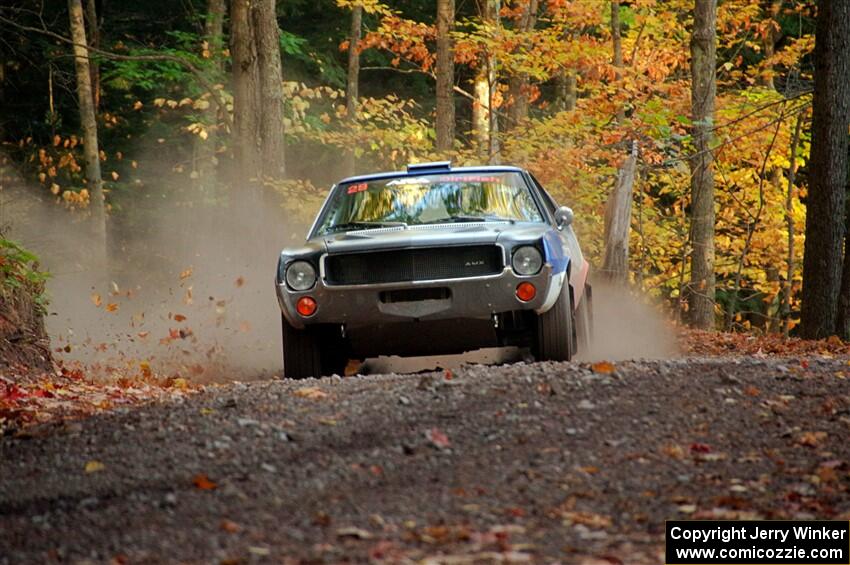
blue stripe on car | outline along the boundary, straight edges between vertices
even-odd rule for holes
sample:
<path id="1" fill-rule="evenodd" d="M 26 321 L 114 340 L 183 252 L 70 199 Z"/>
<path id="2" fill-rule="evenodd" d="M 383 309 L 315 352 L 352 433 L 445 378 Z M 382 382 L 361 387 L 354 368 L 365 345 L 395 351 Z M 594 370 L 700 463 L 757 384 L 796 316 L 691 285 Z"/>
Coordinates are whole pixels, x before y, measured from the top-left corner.
<path id="1" fill-rule="evenodd" d="M 546 261 L 552 265 L 552 270 L 553 274 L 559 274 L 566 271 L 569 261 L 569 257 L 565 254 L 558 234 L 553 231 L 547 231 L 543 239 L 543 243 Z"/>

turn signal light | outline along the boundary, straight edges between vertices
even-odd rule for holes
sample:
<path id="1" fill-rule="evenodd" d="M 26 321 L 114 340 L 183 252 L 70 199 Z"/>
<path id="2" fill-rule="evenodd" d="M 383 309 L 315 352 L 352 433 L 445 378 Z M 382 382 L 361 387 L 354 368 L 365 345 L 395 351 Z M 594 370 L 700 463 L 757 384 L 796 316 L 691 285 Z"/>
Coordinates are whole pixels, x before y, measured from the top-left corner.
<path id="1" fill-rule="evenodd" d="M 516 295 L 519 300 L 525 302 L 531 301 L 536 295 L 536 288 L 532 283 L 528 282 L 522 282 L 517 286 L 516 291 Z"/>
<path id="2" fill-rule="evenodd" d="M 296 305 L 296 309 L 299 314 L 304 317 L 308 317 L 314 314 L 317 308 L 317 303 L 313 298 L 308 296 L 304 296 L 298 300 Z"/>

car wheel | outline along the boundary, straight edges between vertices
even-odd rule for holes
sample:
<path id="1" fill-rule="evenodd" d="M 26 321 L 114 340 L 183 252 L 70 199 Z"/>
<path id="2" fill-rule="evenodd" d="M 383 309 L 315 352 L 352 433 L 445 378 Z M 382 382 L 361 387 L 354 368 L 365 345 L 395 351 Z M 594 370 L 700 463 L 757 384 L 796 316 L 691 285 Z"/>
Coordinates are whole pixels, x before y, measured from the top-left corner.
<path id="1" fill-rule="evenodd" d="M 282 346 L 283 352 L 284 378 L 301 379 L 321 376 L 321 356 L 319 336 L 313 328 L 296 329 L 282 316 Z"/>
<path id="2" fill-rule="evenodd" d="M 565 280 L 559 296 L 552 308 L 542 314 L 538 315 L 537 324 L 536 357 L 538 361 L 570 361 L 575 350 L 574 317 L 568 283 Z"/>
<path id="3" fill-rule="evenodd" d="M 584 288 L 584 292 L 577 308 L 575 316 L 578 347 L 577 351 L 586 354 L 589 350 L 593 337 L 592 293 L 591 286 L 586 284 Z"/>
<path id="4" fill-rule="evenodd" d="M 340 334 L 340 328 L 336 326 L 309 326 L 303 329 L 298 329 L 290 325 L 282 315 L 282 329 L 284 372 L 284 378 L 300 379 L 335 374 L 343 375 L 348 361 L 348 349 L 347 344 Z"/>

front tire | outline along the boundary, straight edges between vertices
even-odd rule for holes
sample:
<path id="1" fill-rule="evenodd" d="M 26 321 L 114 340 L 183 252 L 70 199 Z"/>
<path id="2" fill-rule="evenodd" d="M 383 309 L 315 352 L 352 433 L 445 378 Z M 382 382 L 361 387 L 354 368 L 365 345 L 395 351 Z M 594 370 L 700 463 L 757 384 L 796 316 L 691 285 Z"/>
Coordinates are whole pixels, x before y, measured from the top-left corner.
<path id="1" fill-rule="evenodd" d="M 309 326 L 302 329 L 295 328 L 281 315 L 282 325 L 283 378 L 292 379 L 318 378 L 324 375 L 337 374 L 343 375 L 348 359 L 344 341 L 340 336 L 338 327 Z"/>
<path id="2" fill-rule="evenodd" d="M 568 282 L 565 280 L 558 298 L 553 306 L 547 311 L 538 315 L 537 324 L 536 348 L 535 355 L 538 361 L 570 361 L 574 353 L 575 348 L 574 317 Z"/>

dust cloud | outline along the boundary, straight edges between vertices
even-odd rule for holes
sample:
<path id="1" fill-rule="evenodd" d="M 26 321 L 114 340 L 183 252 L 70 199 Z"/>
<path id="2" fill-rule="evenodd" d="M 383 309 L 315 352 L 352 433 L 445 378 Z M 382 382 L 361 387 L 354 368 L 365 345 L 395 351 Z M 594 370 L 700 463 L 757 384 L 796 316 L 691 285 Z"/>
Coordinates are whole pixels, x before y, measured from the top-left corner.
<path id="1" fill-rule="evenodd" d="M 272 281 L 279 249 L 302 242 L 313 212 L 294 218 L 266 203 L 243 199 L 230 206 L 187 197 L 187 190 L 149 190 L 113 195 L 116 211 L 109 216 L 106 257 L 93 240 L 85 212 L 69 212 L 38 188 L 29 188 L 6 172 L 0 196 L 0 223 L 10 236 L 39 255 L 43 267 L 50 272 L 47 328 L 56 357 L 66 363 L 84 363 L 90 373 L 108 378 L 152 373 L 203 382 L 244 380 L 281 374 L 280 318 Z M 581 361 L 676 356 L 674 332 L 655 307 L 625 290 L 615 290 L 594 284 L 595 339 L 590 350 L 579 355 Z M 525 351 L 487 350 L 460 355 L 406 359 L 394 357 L 368 360 L 362 372 L 409 372 L 474 363 L 503 363 L 529 357 Z"/>
<path id="2" fill-rule="evenodd" d="M 260 202 L 242 201 L 233 206 L 206 204 L 159 191 L 117 196 L 112 202 L 125 208 L 109 216 L 106 257 L 93 239 L 85 212 L 71 212 L 40 194 L 43 190 L 7 180 L 0 194 L 0 222 L 8 235 L 36 253 L 50 276 L 47 286 L 49 299 L 47 328 L 56 357 L 66 363 L 83 362 L 93 374 L 108 377 L 152 374 L 186 378 L 196 382 L 241 380 L 270 376 L 281 371 L 280 318 L 272 281 L 280 248 L 303 240 L 308 221 L 287 218 L 283 211 L 270 210 Z"/>
<path id="3" fill-rule="evenodd" d="M 581 362 L 618 361 L 630 359 L 663 359 L 679 356 L 675 328 L 660 306 L 631 288 L 622 288 L 595 281 L 593 285 L 593 339 L 587 351 L 579 351 L 574 359 Z M 412 358 L 383 357 L 366 361 L 361 370 L 366 373 L 401 372 L 415 372 L 439 369 L 458 369 L 467 364 L 500 364 L 532 359 L 529 352 L 514 348 L 493 349 L 489 348 L 463 354 Z"/>
<path id="4" fill-rule="evenodd" d="M 653 303 L 651 299 L 640 294 L 634 289 L 617 287 L 597 281 L 593 282 L 593 310 L 594 326 L 593 337 L 589 351 L 579 354 L 578 359 L 585 361 L 598 361 L 602 360 L 615 361 L 630 359 L 660 359 L 678 356 L 674 327 L 665 315 L 659 305 Z"/>

